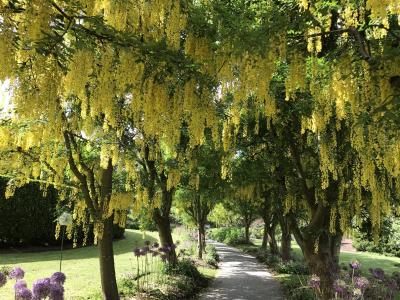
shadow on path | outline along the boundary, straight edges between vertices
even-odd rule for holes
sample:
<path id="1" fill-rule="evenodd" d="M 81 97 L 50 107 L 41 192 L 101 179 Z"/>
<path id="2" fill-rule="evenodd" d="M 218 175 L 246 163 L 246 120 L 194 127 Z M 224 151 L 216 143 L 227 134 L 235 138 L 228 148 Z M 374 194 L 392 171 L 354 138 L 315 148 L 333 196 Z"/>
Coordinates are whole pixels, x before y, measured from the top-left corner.
<path id="1" fill-rule="evenodd" d="M 262 264 L 258 263 L 255 258 L 236 249 L 217 242 L 208 242 L 215 246 L 221 258 L 220 268 L 218 272 L 217 277 L 209 290 L 204 293 L 200 298 L 202 300 L 216 299 L 221 300 L 255 300 L 259 299 L 268 300 L 284 300 L 280 285 L 266 269 Z"/>

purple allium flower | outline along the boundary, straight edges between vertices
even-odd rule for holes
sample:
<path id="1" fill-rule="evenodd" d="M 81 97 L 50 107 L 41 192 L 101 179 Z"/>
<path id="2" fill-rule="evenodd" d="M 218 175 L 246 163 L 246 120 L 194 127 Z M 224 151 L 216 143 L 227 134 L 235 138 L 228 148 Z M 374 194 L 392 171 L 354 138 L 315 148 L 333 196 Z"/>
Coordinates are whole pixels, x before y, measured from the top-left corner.
<path id="1" fill-rule="evenodd" d="M 152 251 L 152 256 L 154 257 L 158 256 L 159 253 L 155 251 Z"/>
<path id="2" fill-rule="evenodd" d="M 147 240 L 143 243 L 147 246 L 150 246 L 151 244 L 151 242 Z"/>
<path id="3" fill-rule="evenodd" d="M 16 298 L 16 300 L 32 300 L 33 298 L 32 291 L 27 288 L 22 288 L 18 290 L 17 290 L 15 294 Z"/>
<path id="4" fill-rule="evenodd" d="M 49 294 L 50 292 L 50 288 L 51 284 L 50 282 L 50 278 L 44 278 L 46 279 L 41 279 L 37 280 L 33 283 L 33 287 L 32 289 L 35 300 L 45 299 Z"/>
<path id="5" fill-rule="evenodd" d="M 309 280 L 308 284 L 311 288 L 316 289 L 320 288 L 320 279 L 317 275 L 313 274 Z"/>
<path id="6" fill-rule="evenodd" d="M 56 283 L 62 285 L 63 285 L 66 279 L 66 277 L 64 273 L 60 272 L 56 272 L 50 277 L 51 283 Z"/>
<path id="7" fill-rule="evenodd" d="M 158 248 L 159 246 L 159 244 L 160 243 L 156 242 L 151 246 L 154 248 Z"/>
<path id="8" fill-rule="evenodd" d="M 147 246 L 146 246 L 142 248 L 142 252 L 145 254 L 147 254 L 149 252 L 150 248 Z"/>
<path id="9" fill-rule="evenodd" d="M 141 250 L 138 248 L 136 248 L 133 250 L 135 257 L 139 257 L 141 254 Z"/>
<path id="10" fill-rule="evenodd" d="M 346 292 L 346 285 L 345 281 L 338 279 L 336 280 L 335 281 L 333 285 L 334 291 L 337 293 L 342 294 Z"/>
<path id="11" fill-rule="evenodd" d="M 16 267 L 10 272 L 9 277 L 10 279 L 14 279 L 18 280 L 19 279 L 23 279 L 25 274 L 25 273 L 20 267 Z"/>
<path id="12" fill-rule="evenodd" d="M 362 291 L 366 290 L 365 289 L 369 284 L 369 280 L 367 278 L 363 277 L 356 277 L 355 280 L 355 287 L 359 288 Z"/>
<path id="13" fill-rule="evenodd" d="M 50 286 L 50 290 L 49 299 L 52 300 L 64 300 L 64 287 L 61 285 L 56 283 L 52 283 Z"/>
<path id="14" fill-rule="evenodd" d="M 361 265 L 360 262 L 359 262 L 356 260 L 353 261 L 349 264 L 352 269 L 355 270 L 360 269 Z"/>
<path id="15" fill-rule="evenodd" d="M 167 259 L 167 255 L 163 254 L 160 256 L 163 262 L 165 262 Z"/>
<path id="16" fill-rule="evenodd" d="M 369 269 L 369 270 L 371 273 L 376 279 L 383 280 L 385 276 L 383 269 L 379 268 L 375 268 L 373 269 Z"/>
<path id="17" fill-rule="evenodd" d="M 14 288 L 16 290 L 18 290 L 23 288 L 27 288 L 27 284 L 25 280 L 19 280 L 15 283 Z"/>
<path id="18" fill-rule="evenodd" d="M 391 279 L 389 279 L 386 284 L 387 287 L 392 291 L 396 291 L 398 289 L 398 285 L 396 281 L 397 280 Z"/>
<path id="19" fill-rule="evenodd" d="M 0 273 L 0 288 L 4 286 L 7 282 L 7 278 L 5 274 L 1 272 Z"/>

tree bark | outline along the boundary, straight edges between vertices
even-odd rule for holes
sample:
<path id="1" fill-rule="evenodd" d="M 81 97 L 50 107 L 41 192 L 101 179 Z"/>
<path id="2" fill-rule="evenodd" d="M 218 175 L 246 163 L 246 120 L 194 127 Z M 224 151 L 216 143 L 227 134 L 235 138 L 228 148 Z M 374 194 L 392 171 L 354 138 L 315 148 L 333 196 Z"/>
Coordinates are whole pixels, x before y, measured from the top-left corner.
<path id="1" fill-rule="evenodd" d="M 165 216 L 161 215 L 160 210 L 156 208 L 153 214 L 159 235 L 160 241 L 162 247 L 170 247 L 170 251 L 167 254 L 167 258 L 168 262 L 172 264 L 176 264 L 177 262 L 177 258 L 173 240 L 171 230 L 171 226 L 170 222 L 169 215 Z"/>
<path id="2" fill-rule="evenodd" d="M 263 236 L 261 248 L 265 250 L 267 250 L 268 240 L 268 224 L 265 219 L 264 222 Z"/>
<path id="3" fill-rule="evenodd" d="M 339 263 L 340 246 L 341 244 L 342 234 L 330 235 L 324 234 L 319 236 L 318 248 L 317 253 L 315 253 L 314 244 L 315 238 L 305 239 L 303 254 L 312 273 L 319 276 L 321 284 L 321 299 L 326 300 L 334 298 L 333 285 L 334 281 L 338 278 L 339 270 L 340 272 Z"/>
<path id="4" fill-rule="evenodd" d="M 281 228 L 282 232 L 281 241 L 281 255 L 283 262 L 287 262 L 291 260 L 291 234 L 290 227 L 287 221 L 283 216 L 280 221 Z"/>
<path id="5" fill-rule="evenodd" d="M 250 226 L 251 224 L 247 222 L 246 221 L 245 228 L 245 240 L 246 244 L 249 244 L 250 242 Z"/>
<path id="6" fill-rule="evenodd" d="M 271 254 L 275 255 L 279 255 L 279 251 L 278 246 L 275 235 L 276 224 L 273 224 L 268 230 L 269 240 L 269 244 L 271 252 Z"/>
<path id="7" fill-rule="evenodd" d="M 200 222 L 198 226 L 198 257 L 199 259 L 203 259 L 203 252 L 205 252 L 205 232 L 204 223 Z"/>
<path id="8" fill-rule="evenodd" d="M 100 268 L 101 282 L 103 298 L 106 300 L 118 300 L 119 297 L 116 279 L 113 248 L 113 218 L 111 217 L 104 221 L 103 224 L 104 227 L 102 236 L 98 243 L 99 252 L 100 260 Z"/>

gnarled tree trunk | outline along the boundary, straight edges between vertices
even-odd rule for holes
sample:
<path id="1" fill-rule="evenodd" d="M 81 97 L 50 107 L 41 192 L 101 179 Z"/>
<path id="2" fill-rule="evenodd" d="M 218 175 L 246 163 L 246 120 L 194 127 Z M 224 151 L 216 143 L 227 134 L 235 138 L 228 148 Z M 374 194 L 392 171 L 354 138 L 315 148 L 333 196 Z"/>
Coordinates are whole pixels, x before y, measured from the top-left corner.
<path id="1" fill-rule="evenodd" d="M 265 250 L 267 250 L 268 240 L 268 225 L 265 219 L 264 222 L 263 236 L 261 248 Z"/>
<path id="2" fill-rule="evenodd" d="M 162 215 L 159 209 L 155 209 L 154 213 L 153 214 L 153 218 L 156 224 L 160 240 L 161 246 L 165 248 L 165 247 L 169 247 L 170 251 L 167 254 L 167 259 L 169 263 L 176 264 L 177 260 L 176 252 L 174 247 L 173 246 L 174 244 L 172 235 L 171 231 L 171 227 L 169 215 Z"/>
<path id="3" fill-rule="evenodd" d="M 276 227 L 276 223 L 274 223 L 268 228 L 269 242 L 269 243 L 271 254 L 275 255 L 279 255 L 279 251 L 278 246 L 275 235 Z"/>

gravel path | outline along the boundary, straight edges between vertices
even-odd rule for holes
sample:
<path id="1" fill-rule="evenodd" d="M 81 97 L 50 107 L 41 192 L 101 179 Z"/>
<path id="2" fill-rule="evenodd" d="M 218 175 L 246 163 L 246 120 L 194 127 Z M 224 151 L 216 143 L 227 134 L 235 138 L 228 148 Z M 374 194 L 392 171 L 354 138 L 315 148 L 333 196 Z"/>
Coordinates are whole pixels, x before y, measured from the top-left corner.
<path id="1" fill-rule="evenodd" d="M 273 278 L 272 274 L 268 272 L 262 264 L 258 263 L 256 259 L 236 249 L 220 243 L 211 242 L 209 243 L 214 244 L 221 258 L 220 268 L 218 272 L 217 277 L 210 288 L 199 298 L 202 300 L 256 300 L 260 299 L 265 300 L 283 300 L 284 298 L 278 282 Z"/>

